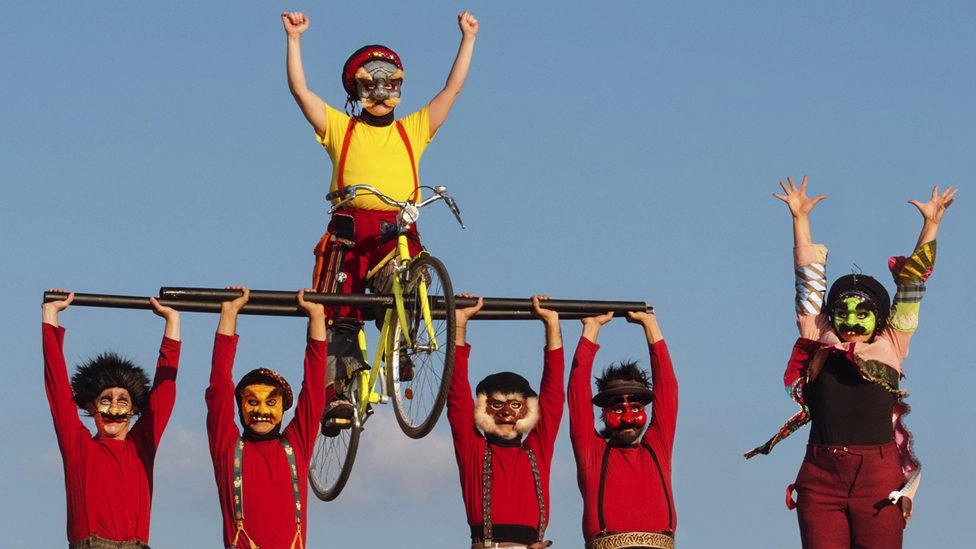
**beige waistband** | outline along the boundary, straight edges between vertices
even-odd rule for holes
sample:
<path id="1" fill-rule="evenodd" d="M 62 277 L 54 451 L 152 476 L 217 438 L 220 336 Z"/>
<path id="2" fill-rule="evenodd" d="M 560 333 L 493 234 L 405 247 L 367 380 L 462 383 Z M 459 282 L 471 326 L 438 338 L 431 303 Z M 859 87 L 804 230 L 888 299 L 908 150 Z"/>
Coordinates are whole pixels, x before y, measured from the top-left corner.
<path id="1" fill-rule="evenodd" d="M 636 547 L 658 549 L 674 549 L 674 541 L 672 535 L 656 532 L 627 532 L 625 533 L 609 534 L 595 538 L 586 543 L 586 549 L 620 549 L 632 547 Z"/>

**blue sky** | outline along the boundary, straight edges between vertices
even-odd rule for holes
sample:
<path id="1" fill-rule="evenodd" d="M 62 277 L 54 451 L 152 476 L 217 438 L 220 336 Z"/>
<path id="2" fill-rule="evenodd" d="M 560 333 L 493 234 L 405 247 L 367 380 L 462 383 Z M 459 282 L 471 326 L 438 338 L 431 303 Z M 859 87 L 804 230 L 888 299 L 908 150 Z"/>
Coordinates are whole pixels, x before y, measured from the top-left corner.
<path id="1" fill-rule="evenodd" d="M 974 162 L 976 7 L 966 2 L 930 2 L 898 7 L 886 2 L 422 2 L 377 1 L 368 5 L 270 2 L 6 3 L 0 9 L 0 145 L 2 290 L 7 312 L 0 319 L 10 417 L 3 425 L 0 527 L 10 548 L 64 546 L 64 494 L 60 460 L 42 386 L 38 307 L 43 290 L 56 285 L 83 292 L 152 295 L 162 286 L 248 285 L 257 289 L 293 290 L 308 284 L 312 248 L 324 227 L 330 164 L 286 89 L 281 10 L 306 10 L 312 23 L 302 42 L 309 85 L 334 106 L 344 101 L 337 75 L 348 53 L 365 43 L 382 42 L 399 51 L 406 68 L 402 114 L 421 107 L 442 85 L 457 47 L 456 12 L 469 8 L 482 23 L 470 77 L 449 119 L 420 162 L 423 182 L 449 186 L 469 228 L 460 230 L 446 209 L 431 208 L 419 224 L 426 245 L 448 265 L 457 290 L 497 297 L 525 297 L 538 292 L 566 299 L 646 300 L 656 307 L 682 387 L 673 472 L 681 547 L 799 547 L 795 516 L 783 507 L 783 491 L 802 461 L 806 430 L 783 442 L 772 455 L 745 462 L 741 453 L 766 439 L 795 409 L 780 387 L 781 371 L 793 340 L 791 234 L 787 208 L 771 197 L 780 179 L 809 175 L 811 191 L 828 194 L 812 216 L 814 239 L 829 245 L 832 277 L 858 267 L 883 279 L 887 256 L 910 253 L 921 223 L 908 198 L 925 199 L 934 184 L 962 187 L 939 235 L 939 257 L 906 368 L 912 427 L 925 472 L 905 546 L 965 547 L 976 529 L 964 515 L 976 486 L 972 463 L 976 434 L 966 393 L 975 354 L 966 234 L 976 234 L 970 188 Z M 368 426 L 352 480 L 337 503 L 310 502 L 309 547 L 349 546 L 368 532 L 372 543 L 410 548 L 463 546 L 467 531 L 446 421 L 425 439 L 413 442 L 398 432 L 390 409 L 382 409 Z M 203 399 L 216 316 L 186 313 L 177 407 L 158 456 L 151 543 L 155 548 L 219 546 L 219 514 L 206 445 Z M 109 348 L 152 366 L 163 322 L 148 312 L 75 307 L 63 314 L 69 365 Z M 536 385 L 541 374 L 542 325 L 520 321 L 471 323 L 472 381 L 504 368 L 520 371 Z M 299 319 L 244 317 L 237 372 L 268 365 L 298 383 L 304 328 Z M 581 507 L 565 423 L 553 465 L 551 537 L 559 547 L 581 547 Z M 603 330 L 598 365 L 631 357 L 647 361 L 639 329 L 618 320 Z M 580 333 L 578 321 L 564 321 L 568 357 Z"/>

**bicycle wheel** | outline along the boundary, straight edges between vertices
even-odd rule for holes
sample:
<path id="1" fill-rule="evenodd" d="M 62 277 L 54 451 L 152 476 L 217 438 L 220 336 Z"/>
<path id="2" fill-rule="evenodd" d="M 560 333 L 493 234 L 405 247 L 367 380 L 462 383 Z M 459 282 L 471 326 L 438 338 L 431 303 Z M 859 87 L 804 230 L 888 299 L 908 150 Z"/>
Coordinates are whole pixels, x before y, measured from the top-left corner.
<path id="1" fill-rule="evenodd" d="M 445 403 L 454 362 L 455 344 L 455 310 L 453 289 L 446 268 L 437 258 L 422 255 L 411 262 L 403 289 L 406 332 L 405 335 L 399 318 L 394 318 L 390 345 L 391 355 L 387 361 L 387 376 L 388 392 L 393 399 L 395 415 L 403 433 L 412 438 L 421 438 L 430 432 L 436 423 Z"/>
<path id="2" fill-rule="evenodd" d="M 310 486 L 317 497 L 324 501 L 332 501 L 337 497 L 344 487 L 349 477 L 355 459 L 362 430 L 362 421 L 355 421 L 353 426 L 346 429 L 341 430 L 338 436 L 330 437 L 323 435 L 320 430 L 316 439 L 309 467 L 308 477 Z M 361 379 L 358 375 L 353 378 L 349 392 L 355 405 L 359 392 L 358 387 Z"/>

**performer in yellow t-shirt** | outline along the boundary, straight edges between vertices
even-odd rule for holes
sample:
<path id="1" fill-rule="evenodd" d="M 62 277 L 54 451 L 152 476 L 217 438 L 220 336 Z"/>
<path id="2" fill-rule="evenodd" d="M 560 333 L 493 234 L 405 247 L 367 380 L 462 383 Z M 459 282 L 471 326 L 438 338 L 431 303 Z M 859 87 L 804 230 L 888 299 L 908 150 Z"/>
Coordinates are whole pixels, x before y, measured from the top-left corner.
<path id="1" fill-rule="evenodd" d="M 328 105 L 307 87 L 301 54 L 301 36 L 309 27 L 309 18 L 301 12 L 283 13 L 281 17 L 287 37 L 287 71 L 289 88 L 305 117 L 315 130 L 317 139 L 329 155 L 333 166 L 329 191 L 353 184 L 368 184 L 401 201 L 419 193 L 418 162 L 428 144 L 446 119 L 466 79 L 479 27 L 478 21 L 466 11 L 457 16 L 461 39 L 457 54 L 445 85 L 424 108 L 401 119 L 395 119 L 394 110 L 399 103 L 404 73 L 400 58 L 393 50 L 381 45 L 364 46 L 352 54 L 343 66 L 342 83 L 347 95 L 344 113 Z M 334 212 L 326 232 L 315 248 L 316 264 L 313 273 L 313 288 L 321 292 L 364 293 L 365 275 L 395 244 L 396 212 L 374 197 L 361 196 Z M 329 351 L 329 381 L 344 377 L 363 365 L 356 336 L 362 321 L 360 311 L 349 307 L 339 307 L 329 315 L 332 320 Z M 350 414 L 352 405 L 340 398 L 332 400 L 327 416 Z M 411 229 L 411 252 L 416 254 L 421 248 L 419 236 L 414 225 Z"/>

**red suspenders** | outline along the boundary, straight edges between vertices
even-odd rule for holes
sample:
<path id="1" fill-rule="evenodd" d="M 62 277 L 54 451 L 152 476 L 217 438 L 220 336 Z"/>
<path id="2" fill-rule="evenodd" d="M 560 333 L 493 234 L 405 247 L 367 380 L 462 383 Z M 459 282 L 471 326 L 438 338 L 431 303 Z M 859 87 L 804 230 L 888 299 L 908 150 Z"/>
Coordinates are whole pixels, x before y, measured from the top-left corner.
<path id="1" fill-rule="evenodd" d="M 344 135 L 338 162 L 337 188 L 341 189 L 345 187 L 344 176 L 345 164 L 348 150 L 351 140 L 353 129 L 359 119 L 351 116 Z M 409 140 L 406 131 L 401 122 L 398 120 L 394 122 L 397 130 L 403 142 L 410 161 L 414 182 L 414 191 L 413 200 L 419 200 L 419 181 L 417 168 L 414 154 Z M 382 182 L 363 182 L 376 185 Z"/>

